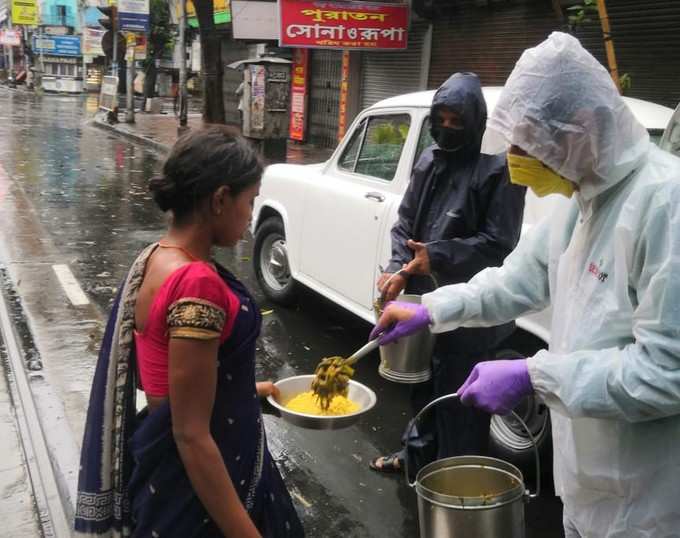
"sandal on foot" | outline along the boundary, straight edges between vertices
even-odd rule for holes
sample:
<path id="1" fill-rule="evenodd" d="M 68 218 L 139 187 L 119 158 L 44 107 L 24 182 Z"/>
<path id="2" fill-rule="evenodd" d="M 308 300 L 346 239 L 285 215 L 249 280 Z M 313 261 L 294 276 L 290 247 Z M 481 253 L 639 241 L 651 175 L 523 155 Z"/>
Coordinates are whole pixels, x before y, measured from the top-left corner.
<path id="1" fill-rule="evenodd" d="M 399 453 L 395 453 L 388 456 L 381 456 L 374 459 L 369 462 L 369 466 L 372 470 L 383 473 L 401 473 L 403 464 L 404 463 Z"/>

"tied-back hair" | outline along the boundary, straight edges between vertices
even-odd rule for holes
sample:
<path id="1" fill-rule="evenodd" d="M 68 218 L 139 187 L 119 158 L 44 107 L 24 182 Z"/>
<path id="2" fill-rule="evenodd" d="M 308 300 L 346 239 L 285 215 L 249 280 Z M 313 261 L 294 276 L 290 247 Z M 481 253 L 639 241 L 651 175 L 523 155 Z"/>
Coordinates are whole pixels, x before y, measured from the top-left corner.
<path id="1" fill-rule="evenodd" d="M 184 135 L 176 142 L 163 166 L 162 174 L 151 179 L 149 183 L 149 188 L 155 202 L 162 211 L 171 211 L 176 222 L 194 214 L 200 204 L 222 186 L 228 186 L 233 197 L 260 180 L 263 169 L 262 163 L 254 147 L 234 129 L 223 125 L 210 125 Z"/>

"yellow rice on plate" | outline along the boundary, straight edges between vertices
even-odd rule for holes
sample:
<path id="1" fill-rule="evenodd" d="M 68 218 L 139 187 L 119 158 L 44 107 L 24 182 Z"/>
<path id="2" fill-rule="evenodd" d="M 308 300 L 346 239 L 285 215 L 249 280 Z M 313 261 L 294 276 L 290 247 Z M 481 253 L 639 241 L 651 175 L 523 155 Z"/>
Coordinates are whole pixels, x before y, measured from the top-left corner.
<path id="1" fill-rule="evenodd" d="M 323 409 L 320 405 L 318 397 L 311 391 L 307 391 L 299 394 L 289 401 L 285 406 L 288 410 L 311 415 L 334 416 L 351 414 L 359 410 L 360 406 L 346 397 L 337 394 L 330 402 L 328 409 Z"/>

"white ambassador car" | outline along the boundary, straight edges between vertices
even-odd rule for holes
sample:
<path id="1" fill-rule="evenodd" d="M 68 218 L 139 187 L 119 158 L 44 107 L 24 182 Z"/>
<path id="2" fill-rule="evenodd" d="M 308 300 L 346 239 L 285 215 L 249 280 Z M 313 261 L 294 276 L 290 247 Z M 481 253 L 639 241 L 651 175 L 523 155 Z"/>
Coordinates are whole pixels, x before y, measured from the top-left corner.
<path id="1" fill-rule="evenodd" d="M 379 266 L 390 258 L 391 247 L 390 230 L 396 219 L 401 198 L 408 185 L 412 168 L 422 150 L 433 143 L 429 133 L 429 113 L 434 90 L 388 98 L 362 111 L 352 124 L 346 135 L 327 162 L 313 165 L 276 164 L 266 168 L 260 194 L 255 203 L 253 231 L 255 237 L 254 268 L 260 285 L 267 296 L 280 303 L 292 303 L 298 284 L 303 284 L 371 323 L 375 322 L 372 306 L 377 293 L 375 284 L 381 272 Z M 526 355 L 532 354 L 549 343 L 549 311 L 517 320 L 518 329 L 508 344 L 508 349 Z M 530 442 L 522 428 L 511 419 L 494 417 L 492 424 L 492 441 L 497 449 L 516 460 L 529 456 Z M 673 109 L 637 99 L 623 98 L 638 119 L 648 129 L 653 140 L 658 144 L 673 115 Z M 549 437 L 548 412 L 529 398 L 518 410 L 542 446 Z M 550 197 L 538 200 L 529 190 L 524 213 L 523 233 L 548 212 L 555 200 Z M 486 86 L 483 90 L 490 115 L 503 88 Z M 501 148 L 488 130 L 481 151 L 493 152 Z M 678 128 L 668 146 L 680 152 L 680 112 L 675 119 Z"/>

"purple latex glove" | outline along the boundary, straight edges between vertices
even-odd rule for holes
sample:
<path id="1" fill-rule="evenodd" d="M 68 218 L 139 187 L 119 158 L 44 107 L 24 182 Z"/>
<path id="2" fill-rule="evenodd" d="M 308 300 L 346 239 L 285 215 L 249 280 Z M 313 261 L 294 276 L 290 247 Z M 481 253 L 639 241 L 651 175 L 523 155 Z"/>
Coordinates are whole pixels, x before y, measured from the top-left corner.
<path id="1" fill-rule="evenodd" d="M 379 341 L 380 345 L 385 345 L 396 341 L 401 338 L 415 333 L 427 327 L 431 322 L 430 314 L 426 307 L 419 304 L 399 301 L 392 301 L 387 303 L 385 309 L 376 326 L 371 333 L 369 339 L 372 340 L 379 336 Z"/>
<path id="2" fill-rule="evenodd" d="M 473 406 L 493 414 L 506 415 L 526 396 L 533 391 L 526 360 L 522 359 L 489 361 L 477 363 L 465 382 L 458 390 L 458 394 L 463 404 Z"/>

